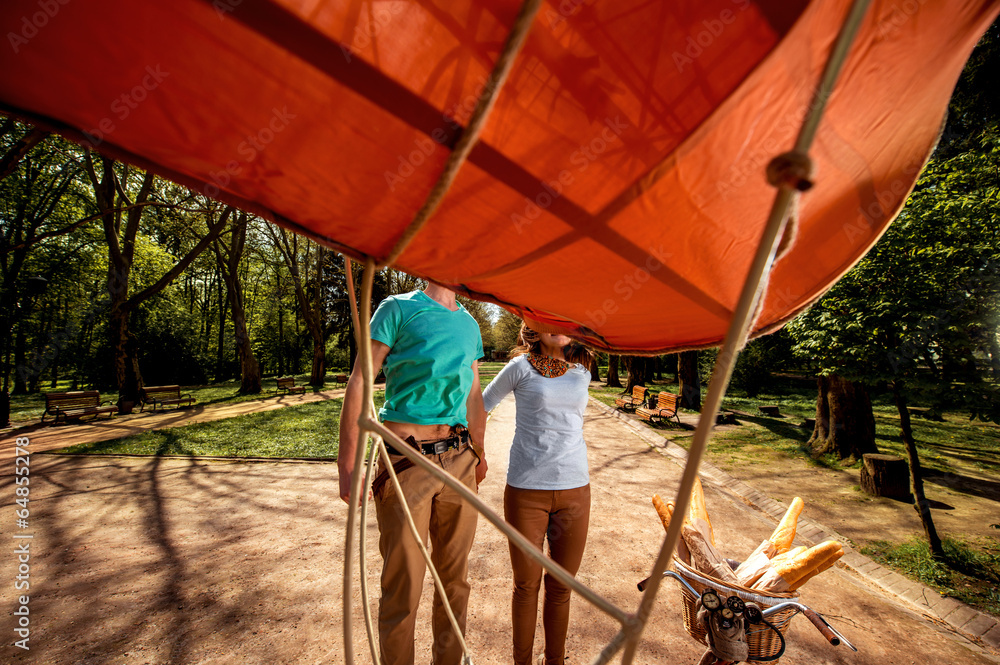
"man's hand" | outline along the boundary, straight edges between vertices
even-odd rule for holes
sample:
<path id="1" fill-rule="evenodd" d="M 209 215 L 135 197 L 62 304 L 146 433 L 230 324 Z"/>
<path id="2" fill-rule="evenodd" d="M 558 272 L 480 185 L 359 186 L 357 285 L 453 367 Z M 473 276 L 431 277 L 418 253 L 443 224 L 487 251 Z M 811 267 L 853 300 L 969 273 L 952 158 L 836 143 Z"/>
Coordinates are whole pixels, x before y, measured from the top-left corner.
<path id="1" fill-rule="evenodd" d="M 339 481 L 340 497 L 345 503 L 349 504 L 351 485 L 354 470 L 350 469 L 345 470 L 341 469 L 339 475 Z M 361 487 L 365 488 L 365 478 L 363 475 Z M 359 497 L 358 505 L 360 506 L 362 501 Z M 369 498 L 371 498 L 371 493 L 369 490 Z"/>
<path id="2" fill-rule="evenodd" d="M 488 465 L 486 460 L 485 455 L 480 457 L 480 460 L 476 468 L 476 478 L 477 488 L 485 478 L 487 474 L 488 469 Z"/>

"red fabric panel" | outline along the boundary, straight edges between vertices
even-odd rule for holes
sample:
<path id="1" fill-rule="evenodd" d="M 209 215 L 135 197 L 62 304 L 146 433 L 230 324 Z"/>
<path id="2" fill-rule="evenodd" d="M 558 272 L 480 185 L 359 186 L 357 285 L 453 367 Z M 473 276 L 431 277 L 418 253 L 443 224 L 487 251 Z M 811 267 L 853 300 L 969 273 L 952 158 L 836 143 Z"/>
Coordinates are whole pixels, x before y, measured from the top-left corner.
<path id="1" fill-rule="evenodd" d="M 762 174 L 771 157 L 790 148 L 848 4 L 734 0 L 668 2 L 568 0 L 544 5 L 477 145 L 438 211 L 397 262 L 399 267 L 584 336 L 603 348 L 649 352 L 719 344 L 727 325 L 774 195 Z M 67 3 L 40 15 L 37 0 L 9 0 L 0 5 L 0 24 L 10 43 L 0 51 L 0 104 L 9 111 L 292 227 L 355 257 L 384 257 L 426 199 L 477 99 L 520 5 L 496 0 L 354 2 L 230 0 L 143 3 L 115 0 Z M 933 144 L 951 89 L 974 43 L 1000 8 L 996 0 L 873 2 L 811 153 L 817 166 L 816 186 L 803 197 L 796 243 L 775 268 L 756 330 L 772 329 L 814 300 L 870 248 L 900 207 Z"/>

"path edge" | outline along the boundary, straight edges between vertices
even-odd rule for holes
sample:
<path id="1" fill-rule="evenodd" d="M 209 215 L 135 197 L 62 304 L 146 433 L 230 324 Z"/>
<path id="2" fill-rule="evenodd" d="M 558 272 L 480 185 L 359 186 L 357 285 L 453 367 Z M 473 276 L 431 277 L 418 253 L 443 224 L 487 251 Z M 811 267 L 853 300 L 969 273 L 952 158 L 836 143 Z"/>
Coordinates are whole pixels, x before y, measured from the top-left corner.
<path id="1" fill-rule="evenodd" d="M 899 604 L 922 615 L 929 620 L 942 625 L 964 639 L 969 648 L 996 663 L 1000 663 L 1000 621 L 953 598 L 945 597 L 933 589 L 905 577 L 863 555 L 848 545 L 844 544 L 845 555 L 835 565 L 852 572 L 873 587 L 895 600 Z M 733 494 L 746 503 L 778 521 L 784 516 L 787 506 L 775 500 L 703 460 L 698 475 L 718 490 Z M 685 449 L 671 441 L 649 426 L 606 404 L 591 395 L 589 399 L 592 405 L 606 415 L 616 418 L 639 436 L 649 446 L 682 468 L 687 462 L 688 454 Z M 807 517 L 801 517 L 797 537 L 813 545 L 831 538 L 847 544 L 847 539 L 833 530 Z"/>

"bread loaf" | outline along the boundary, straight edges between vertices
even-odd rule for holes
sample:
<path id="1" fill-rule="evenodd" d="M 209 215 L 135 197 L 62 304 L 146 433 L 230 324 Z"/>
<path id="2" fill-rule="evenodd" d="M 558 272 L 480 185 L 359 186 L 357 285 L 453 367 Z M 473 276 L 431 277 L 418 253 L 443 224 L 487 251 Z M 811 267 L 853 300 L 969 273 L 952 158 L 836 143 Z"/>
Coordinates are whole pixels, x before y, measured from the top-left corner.
<path id="1" fill-rule="evenodd" d="M 690 553 L 691 564 L 697 571 L 720 580 L 728 584 L 740 584 L 737 576 L 726 560 L 709 541 L 707 522 L 700 517 L 690 522 L 685 522 L 682 529 L 682 536 Z"/>
<path id="2" fill-rule="evenodd" d="M 675 505 L 675 501 L 664 502 L 658 494 L 652 495 L 652 503 L 657 512 L 665 531 L 667 531 L 673 516 Z M 689 550 L 682 537 L 677 544 L 676 555 L 682 561 L 687 564 L 691 562 Z"/>
<path id="3" fill-rule="evenodd" d="M 842 545 L 835 541 L 829 540 L 811 548 L 785 561 L 771 565 L 788 583 L 791 589 L 797 588 L 807 579 L 818 572 L 818 568 L 825 563 L 832 557 L 834 561 L 843 554 Z"/>
<path id="4" fill-rule="evenodd" d="M 688 511 L 688 521 L 694 523 L 696 519 L 701 519 L 707 524 L 708 530 L 707 537 L 712 546 L 715 547 L 714 531 L 709 518 L 702 485 L 700 479 L 696 476 L 694 480 Z"/>
<path id="5" fill-rule="evenodd" d="M 782 593 L 796 590 L 817 574 L 831 566 L 844 554 L 842 544 L 831 540 L 810 548 L 798 548 L 787 555 L 779 555 L 772 559 L 770 568 L 753 584 L 752 588 L 771 593 Z"/>
<path id="6" fill-rule="evenodd" d="M 790 504 L 784 516 L 769 539 L 775 546 L 779 553 L 787 551 L 791 546 L 796 534 L 797 522 L 803 508 L 804 504 L 801 498 L 795 497 Z"/>
<path id="7" fill-rule="evenodd" d="M 738 566 L 735 572 L 737 577 L 742 585 L 746 587 L 752 586 L 770 567 L 770 560 L 776 550 L 774 544 L 769 540 L 764 540 L 756 549 L 745 561 Z"/>
<path id="8" fill-rule="evenodd" d="M 842 547 L 839 543 L 835 543 L 838 547 L 835 549 L 829 549 L 827 554 L 824 558 L 820 559 L 816 565 L 810 568 L 803 574 L 793 581 L 790 581 L 790 590 L 796 590 L 806 583 L 808 580 L 831 567 L 838 560 L 843 556 L 844 552 Z M 832 543 L 835 541 L 827 541 Z"/>
<path id="9" fill-rule="evenodd" d="M 657 494 L 652 495 L 652 503 L 658 515 L 665 530 L 668 530 L 673 512 L 673 502 L 667 503 Z"/>

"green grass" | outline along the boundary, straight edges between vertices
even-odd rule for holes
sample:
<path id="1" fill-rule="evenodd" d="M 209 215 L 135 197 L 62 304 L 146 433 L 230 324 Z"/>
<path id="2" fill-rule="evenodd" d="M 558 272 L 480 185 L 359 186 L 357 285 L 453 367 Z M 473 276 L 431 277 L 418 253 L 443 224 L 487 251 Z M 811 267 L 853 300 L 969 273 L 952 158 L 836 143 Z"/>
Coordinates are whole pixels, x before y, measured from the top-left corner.
<path id="1" fill-rule="evenodd" d="M 944 595 L 953 597 L 973 607 L 996 616 L 1000 615 L 1000 548 L 995 543 L 984 550 L 972 547 L 961 540 L 943 539 L 944 558 L 940 561 L 933 558 L 927 543 L 915 537 L 902 544 L 895 544 L 884 541 L 876 541 L 862 548 L 861 552 L 876 561 L 926 585 L 935 589 Z"/>
<path id="2" fill-rule="evenodd" d="M 76 454 L 188 455 L 197 456 L 333 458 L 337 456 L 339 423 L 342 401 L 338 399 L 315 402 L 220 420 L 152 431 L 109 441 L 73 446 L 58 451 L 59 453 Z"/>
<path id="3" fill-rule="evenodd" d="M 195 397 L 198 405 L 208 405 L 224 403 L 237 403 L 275 396 L 275 377 L 265 377 L 262 382 L 262 393 L 243 395 L 239 394 L 240 383 L 239 379 L 199 386 L 182 386 L 182 395 L 190 394 Z M 71 387 L 70 381 L 61 381 L 53 388 L 45 387 L 38 393 L 11 396 L 11 419 L 14 423 L 39 421 L 45 406 L 44 393 L 69 391 Z M 295 375 L 297 385 L 304 385 L 310 393 L 317 391 L 308 385 L 310 374 Z M 327 375 L 326 389 L 338 387 L 333 378 L 341 371 L 330 370 Z M 117 395 L 112 392 L 104 392 L 101 401 L 117 401 Z"/>

